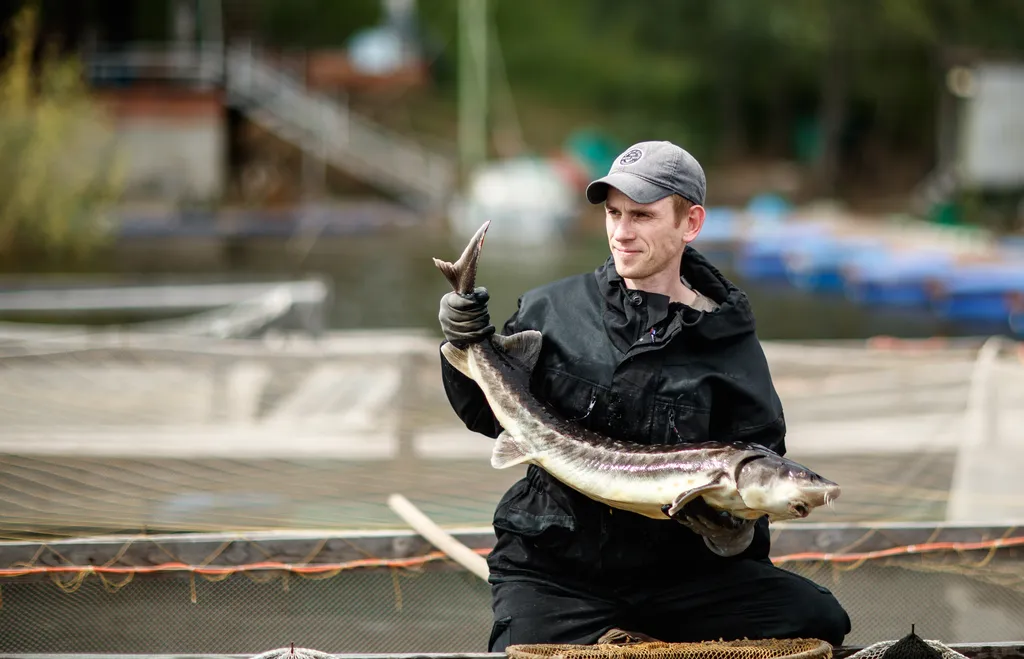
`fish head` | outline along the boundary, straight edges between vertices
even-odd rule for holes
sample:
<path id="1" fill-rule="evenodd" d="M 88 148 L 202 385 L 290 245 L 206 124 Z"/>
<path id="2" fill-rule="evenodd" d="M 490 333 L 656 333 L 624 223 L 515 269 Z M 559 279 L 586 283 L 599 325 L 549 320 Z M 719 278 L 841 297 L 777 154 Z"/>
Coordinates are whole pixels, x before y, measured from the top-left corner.
<path id="1" fill-rule="evenodd" d="M 840 486 L 802 465 L 772 453 L 766 452 L 749 455 L 739 464 L 736 474 L 737 491 L 747 507 L 765 514 L 773 521 L 807 518 L 813 509 L 825 505 L 830 506 L 840 495 Z"/>

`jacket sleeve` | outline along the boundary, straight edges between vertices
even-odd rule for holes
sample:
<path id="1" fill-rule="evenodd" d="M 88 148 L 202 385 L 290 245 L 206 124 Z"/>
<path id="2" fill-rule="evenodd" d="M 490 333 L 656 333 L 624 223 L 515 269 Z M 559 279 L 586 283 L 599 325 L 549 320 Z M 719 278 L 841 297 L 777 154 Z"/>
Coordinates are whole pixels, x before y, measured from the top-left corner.
<path id="1" fill-rule="evenodd" d="M 712 439 L 722 441 L 745 441 L 762 445 L 783 456 L 786 452 L 786 425 L 782 403 L 776 391 L 764 351 L 756 335 L 751 334 L 729 350 L 727 367 L 723 369 L 725 385 L 713 393 L 711 423 Z"/>
<path id="2" fill-rule="evenodd" d="M 441 371 L 442 381 L 446 395 L 453 409 L 469 430 L 494 438 L 498 436 L 503 430 L 493 413 L 482 391 L 476 383 L 453 367 L 442 355 L 441 360 Z M 519 310 L 517 305 L 517 309 L 506 322 L 501 333 L 507 336 L 516 331 Z"/>

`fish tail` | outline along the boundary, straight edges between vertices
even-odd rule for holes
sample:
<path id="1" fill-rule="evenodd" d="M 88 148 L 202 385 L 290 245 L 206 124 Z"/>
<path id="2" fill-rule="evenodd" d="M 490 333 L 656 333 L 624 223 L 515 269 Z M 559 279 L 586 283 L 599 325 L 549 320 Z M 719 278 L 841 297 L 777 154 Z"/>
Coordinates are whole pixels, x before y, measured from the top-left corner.
<path id="1" fill-rule="evenodd" d="M 496 438 L 491 458 L 491 466 L 496 469 L 502 469 L 529 462 L 533 459 L 532 450 L 528 442 L 516 438 L 505 430 Z"/>
<path id="2" fill-rule="evenodd" d="M 479 228 L 470 240 L 463 252 L 457 261 L 453 263 L 434 258 L 433 262 L 452 286 L 454 291 L 461 295 L 468 295 L 474 291 L 478 260 L 483 244 L 485 235 L 490 223 L 488 220 Z"/>

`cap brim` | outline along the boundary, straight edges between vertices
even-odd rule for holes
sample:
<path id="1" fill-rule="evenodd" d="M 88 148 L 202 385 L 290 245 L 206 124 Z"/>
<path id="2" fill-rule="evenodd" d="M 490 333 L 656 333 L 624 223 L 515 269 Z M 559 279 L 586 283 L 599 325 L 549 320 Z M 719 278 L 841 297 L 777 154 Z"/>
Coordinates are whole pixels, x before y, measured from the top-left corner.
<path id="1" fill-rule="evenodd" d="M 614 172 L 604 177 L 596 180 L 589 184 L 586 190 L 586 195 L 589 202 L 594 205 L 606 201 L 608 186 L 616 188 L 636 203 L 644 204 L 653 203 L 674 193 L 668 190 L 627 172 Z"/>

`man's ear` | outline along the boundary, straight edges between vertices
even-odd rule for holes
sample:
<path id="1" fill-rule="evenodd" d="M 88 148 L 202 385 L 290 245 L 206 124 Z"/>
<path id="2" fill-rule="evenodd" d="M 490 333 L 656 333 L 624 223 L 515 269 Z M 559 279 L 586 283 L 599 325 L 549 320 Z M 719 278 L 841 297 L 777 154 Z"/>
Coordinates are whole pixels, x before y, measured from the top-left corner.
<path id="1" fill-rule="evenodd" d="M 686 220 L 687 228 L 684 237 L 684 243 L 689 243 L 696 239 L 702 229 L 706 215 L 706 211 L 704 207 L 699 205 L 694 205 L 690 207 Z"/>

